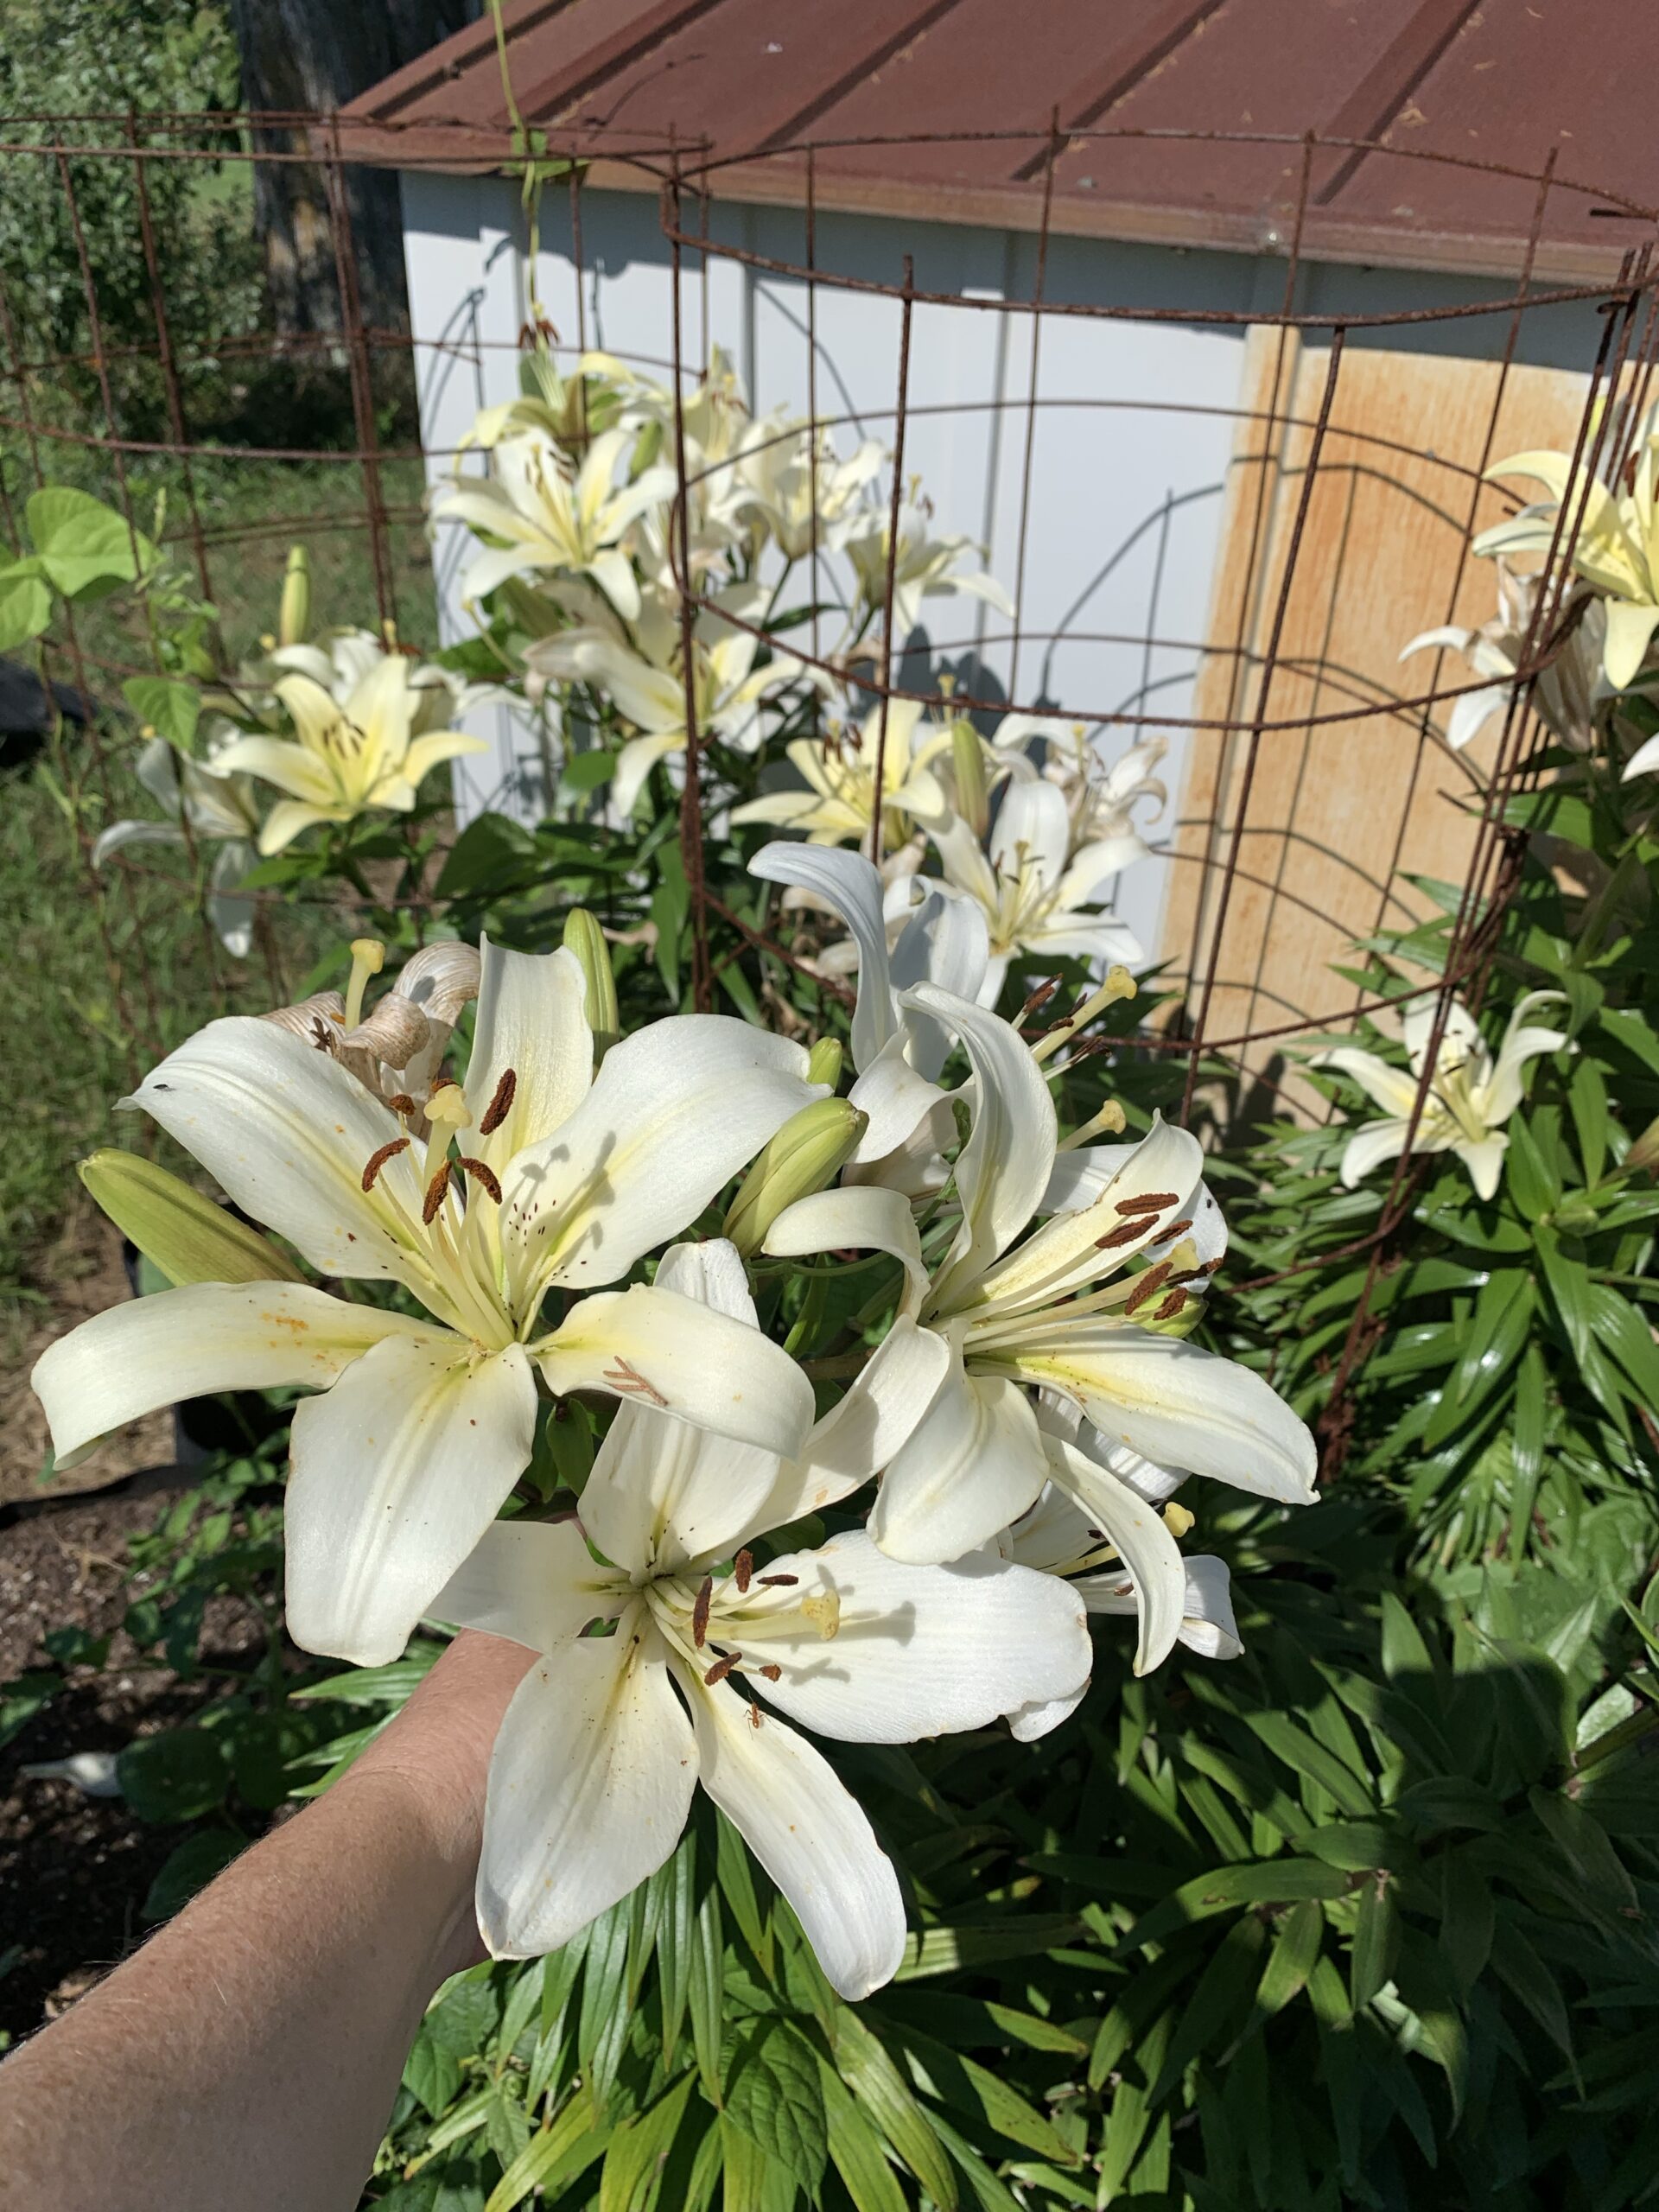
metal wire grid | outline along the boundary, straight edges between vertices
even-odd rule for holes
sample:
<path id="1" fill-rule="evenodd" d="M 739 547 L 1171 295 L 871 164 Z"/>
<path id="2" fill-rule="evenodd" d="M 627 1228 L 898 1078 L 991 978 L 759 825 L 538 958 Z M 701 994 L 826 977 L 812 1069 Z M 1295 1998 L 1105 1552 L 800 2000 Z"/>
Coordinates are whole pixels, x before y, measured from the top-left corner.
<path id="1" fill-rule="evenodd" d="M 684 283 L 722 259 L 798 282 L 805 289 L 810 431 L 833 431 L 853 418 L 821 410 L 817 385 L 819 296 L 829 288 L 878 294 L 899 308 L 881 648 L 878 662 L 833 671 L 880 712 L 875 789 L 882 790 L 888 709 L 894 698 L 946 708 L 946 696 L 900 682 L 891 641 L 906 428 L 924 412 L 911 396 L 912 322 L 918 305 L 1031 320 L 1031 367 L 1026 396 L 970 404 L 1024 417 L 1014 602 L 1025 581 L 1037 421 L 1041 331 L 1056 316 L 1270 327 L 1278 348 L 1267 409 L 1226 410 L 1263 432 L 1249 536 L 1247 592 L 1272 599 L 1264 648 L 1204 640 L 1203 651 L 1233 663 L 1228 715 L 1205 717 L 1065 705 L 1066 716 L 1099 728 L 1151 726 L 1215 734 L 1231 754 L 1216 777 L 1202 850 L 1173 855 L 1204 879 L 1184 963 L 1188 988 L 1176 1022 L 1135 1033 L 1134 1049 L 1185 1061 L 1181 1117 L 1192 1116 L 1201 1072 L 1219 1066 L 1243 1075 L 1255 1048 L 1312 1035 L 1433 994 L 1433 1022 L 1409 1122 L 1414 1135 L 1454 995 L 1478 1007 L 1526 844 L 1508 817 L 1510 800 L 1537 780 L 1545 732 L 1532 703 L 1537 678 L 1562 647 L 1571 555 L 1594 475 L 1614 481 L 1627 464 L 1659 353 L 1659 277 L 1651 242 L 1627 251 L 1610 283 L 1537 285 L 1534 272 L 1553 194 L 1588 190 L 1558 178 L 1554 155 L 1537 173 L 1338 139 L 1230 133 L 1240 143 L 1297 145 L 1300 156 L 1281 305 L 1275 310 L 1083 305 L 1046 297 L 1056 156 L 1085 140 L 1142 133 L 1061 130 L 1052 116 L 1027 168 L 1042 179 L 1032 296 L 1023 300 L 957 296 L 918 287 L 909 255 L 898 286 L 824 266 L 819 251 L 818 163 L 832 141 L 777 148 L 734 165 L 691 143 L 632 149 L 638 185 L 657 189 L 672 284 L 664 353 L 638 365 L 666 372 L 677 397 L 696 379 L 685 339 Z M 1296 895 L 1243 865 L 1262 745 L 1277 734 L 1414 717 L 1417 743 L 1388 868 L 1378 880 L 1380 928 L 1419 780 L 1438 743 L 1433 715 L 1477 683 L 1447 680 L 1442 652 L 1428 690 L 1301 714 L 1273 714 L 1287 624 L 1351 333 L 1503 314 L 1508 328 L 1478 464 L 1463 466 L 1398 441 L 1344 427 L 1344 441 L 1422 461 L 1466 481 L 1467 504 L 1445 620 L 1452 620 L 1473 543 L 1478 500 L 1527 315 L 1570 302 L 1593 302 L 1602 323 L 1574 443 L 1575 510 L 1559 513 L 1487 780 L 1439 984 L 1338 1004 L 1216 1035 L 1212 1020 L 1230 910 L 1239 884 L 1260 885 L 1294 906 Z M 360 507 L 316 526 L 361 530 L 380 620 L 397 620 L 391 532 L 418 512 L 388 502 L 384 472 L 391 461 L 436 456 L 380 441 L 374 400 L 376 361 L 411 346 L 409 334 L 365 324 L 346 185 L 353 155 L 337 117 L 128 116 L 12 119 L 0 156 L 54 164 L 75 243 L 89 338 L 87 354 L 26 358 L 13 308 L 0 287 L 0 431 L 40 484 L 54 441 L 106 453 L 116 499 L 137 540 L 128 457 L 162 456 L 178 462 L 187 513 L 180 530 L 206 598 L 213 599 L 216 560 L 261 533 L 305 534 L 290 518 L 215 531 L 200 511 L 192 465 L 211 456 L 279 465 L 318 459 L 359 473 Z M 328 351 L 347 368 L 356 445 L 340 451 L 193 442 L 146 181 L 159 160 L 303 162 L 323 176 L 340 308 L 339 333 L 239 341 L 245 354 Z M 1364 154 L 1466 167 L 1535 185 L 1534 212 L 1510 296 L 1338 316 L 1296 308 L 1316 159 Z M 119 425 L 95 270 L 88 258 L 74 172 L 89 160 L 132 165 L 155 342 L 122 349 L 155 361 L 164 393 L 168 438 L 138 441 Z M 706 883 L 692 625 L 709 601 L 691 576 L 685 422 L 677 405 L 673 454 L 678 484 L 667 535 L 680 606 L 688 741 L 680 839 L 691 906 L 693 1001 L 713 1006 L 709 917 L 716 911 L 753 947 L 793 967 L 796 956 L 729 912 Z M 1375 1224 L 1349 1244 L 1287 1271 L 1295 1274 L 1367 1254 L 1368 1274 L 1333 1379 L 1324 1440 L 1339 1452 L 1345 1399 L 1378 1326 L 1370 1309 L 1378 1271 L 1425 1173 L 1407 1144 Z M 77 809 L 78 845 L 134 1068 L 160 1024 L 141 930 L 117 946 L 111 899 L 133 900 L 135 864 L 121 855 L 110 881 L 91 866 L 91 839 Z M 804 242 L 798 262 L 758 252 L 714 234 L 715 194 L 741 178 L 739 200 L 766 196 L 754 173 L 779 163 L 794 175 Z M 1309 439 L 1282 564 L 1270 573 L 1268 447 L 1289 429 Z M 77 428 L 41 421 L 30 391 L 90 367 L 99 394 L 99 422 Z M 1319 406 L 1310 419 L 1290 407 L 1286 350 L 1295 332 L 1319 333 L 1329 347 Z M 1024 626 L 993 635 L 1011 647 L 1009 698 L 953 690 L 948 711 L 1055 712 L 1052 702 L 1017 696 L 1020 648 L 1055 637 Z M 68 607 L 49 652 L 62 654 L 77 690 L 91 696 L 93 674 L 134 672 L 93 658 Z M 586 297 L 582 208 L 585 149 L 573 140 L 566 185 L 578 302 Z M 828 669 L 817 629 L 817 517 L 813 512 L 811 644 L 791 648 L 811 667 Z M 95 716 L 86 733 L 91 776 L 109 804 L 109 756 Z M 1599 191 L 1593 196 L 1650 232 L 1656 213 Z M 17 543 L 14 490 L 0 468 L 0 517 Z M 481 375 L 488 343 L 475 333 L 454 345 Z M 265 140 L 257 152 L 224 152 L 228 126 Z M 270 149 L 275 126 L 302 135 L 301 151 Z M 205 908 L 200 921 L 210 975 L 220 969 Z M 516 164 L 503 131 L 495 166 L 510 175 Z M 479 128 L 466 126 L 468 162 L 479 162 Z M 1101 396 L 1084 404 L 1129 410 L 1136 404 Z M 871 854 L 880 859 L 881 810 L 877 808 Z M 213 133 L 213 149 L 178 142 Z M 443 159 L 410 152 L 411 168 Z"/>

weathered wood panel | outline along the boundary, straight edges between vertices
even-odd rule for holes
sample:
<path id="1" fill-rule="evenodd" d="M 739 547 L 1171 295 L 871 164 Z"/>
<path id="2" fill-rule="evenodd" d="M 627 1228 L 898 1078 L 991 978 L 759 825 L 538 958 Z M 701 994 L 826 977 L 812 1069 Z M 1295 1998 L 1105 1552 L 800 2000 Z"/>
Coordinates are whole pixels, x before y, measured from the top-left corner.
<path id="1" fill-rule="evenodd" d="M 1572 446 L 1585 397 L 1585 378 L 1557 370 L 1432 357 L 1351 346 L 1339 360 L 1319 461 L 1308 487 L 1308 461 L 1330 369 L 1331 350 L 1263 328 L 1253 333 L 1220 538 L 1205 657 L 1195 691 L 1197 718 L 1250 720 L 1259 713 L 1291 727 L 1265 730 L 1255 747 L 1234 885 L 1224 905 L 1223 874 L 1245 791 L 1249 732 L 1194 734 L 1179 806 L 1163 946 L 1192 979 L 1188 1006 L 1196 1012 L 1218 919 L 1221 949 L 1205 1033 L 1218 1040 L 1303 1018 L 1344 1024 L 1356 994 L 1332 969 L 1360 938 L 1429 911 L 1402 873 L 1460 880 L 1472 850 L 1479 787 L 1497 741 L 1495 723 L 1459 757 L 1443 742 L 1446 712 L 1389 703 L 1471 679 L 1461 657 L 1421 652 L 1402 665 L 1400 648 L 1419 632 L 1447 622 L 1481 623 L 1496 607 L 1493 567 L 1464 555 L 1472 501 L 1478 529 L 1506 510 L 1498 489 L 1475 485 L 1481 463 L 1530 446 Z M 1244 1053 L 1246 1065 L 1269 1083 L 1287 1074 L 1284 1046 L 1267 1041 Z M 1274 667 L 1265 666 L 1299 514 L 1305 507 Z M 1313 721 L 1348 708 L 1376 708 L 1360 720 Z M 1291 1075 L 1287 1097 L 1306 1101 L 1312 1092 Z"/>

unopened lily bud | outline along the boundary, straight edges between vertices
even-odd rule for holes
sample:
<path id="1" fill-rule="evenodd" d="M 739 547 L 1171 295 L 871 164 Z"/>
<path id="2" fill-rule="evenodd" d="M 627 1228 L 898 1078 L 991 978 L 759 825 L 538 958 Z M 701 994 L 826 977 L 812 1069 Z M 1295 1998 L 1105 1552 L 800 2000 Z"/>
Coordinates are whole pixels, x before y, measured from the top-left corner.
<path id="1" fill-rule="evenodd" d="M 787 1206 L 828 1186 L 850 1157 L 868 1126 L 868 1116 L 843 1098 L 819 1099 L 798 1111 L 778 1131 L 752 1164 L 725 1218 L 723 1233 L 746 1258 L 759 1249 L 773 1222 Z"/>
<path id="2" fill-rule="evenodd" d="M 203 1282 L 303 1281 L 302 1273 L 262 1236 L 157 1163 L 116 1148 L 104 1148 L 79 1163 L 79 1176 L 97 1204 L 136 1248 L 175 1287 Z"/>
<path id="3" fill-rule="evenodd" d="M 1625 1172 L 1650 1172 L 1659 1166 L 1659 1118 L 1655 1118 L 1631 1144 L 1622 1164 Z"/>
<path id="4" fill-rule="evenodd" d="M 843 1060 L 843 1048 L 839 1040 L 833 1038 L 821 1039 L 812 1046 L 809 1054 L 807 1080 L 813 1084 L 825 1084 L 832 1089 L 838 1084 Z"/>
<path id="5" fill-rule="evenodd" d="M 582 968 L 585 982 L 585 1013 L 594 1039 L 595 1065 L 620 1037 L 620 1016 L 614 976 L 609 950 L 599 924 L 588 911 L 575 907 L 567 917 L 563 939 L 565 948 L 571 950 Z"/>
<path id="6" fill-rule="evenodd" d="M 977 732 L 967 720 L 957 719 L 950 724 L 950 740 L 957 811 L 979 838 L 988 830 L 989 816 L 983 744 Z"/>
<path id="7" fill-rule="evenodd" d="M 302 544 L 295 544 L 288 556 L 279 615 L 278 642 L 284 648 L 306 642 L 310 630 L 312 584 L 308 550 Z"/>

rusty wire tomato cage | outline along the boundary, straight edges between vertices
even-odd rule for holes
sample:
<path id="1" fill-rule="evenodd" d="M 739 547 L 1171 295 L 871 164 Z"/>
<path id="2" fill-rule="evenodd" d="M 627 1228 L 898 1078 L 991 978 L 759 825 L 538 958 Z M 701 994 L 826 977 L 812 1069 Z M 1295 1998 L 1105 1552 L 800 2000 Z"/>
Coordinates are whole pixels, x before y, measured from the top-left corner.
<path id="1" fill-rule="evenodd" d="M 950 710 L 1055 711 L 1099 729 L 1142 725 L 1207 733 L 1236 753 L 1236 772 L 1217 774 L 1200 849 L 1173 855 L 1204 878 L 1177 1020 L 1134 1033 L 1133 1049 L 1185 1063 L 1181 1118 L 1192 1115 L 1201 1070 L 1218 1065 L 1242 1072 L 1253 1050 L 1317 1034 L 1433 993 L 1434 1018 L 1408 1125 L 1414 1135 L 1454 993 L 1478 1007 L 1526 850 L 1510 803 L 1538 780 L 1545 734 L 1532 695 L 1569 632 L 1570 557 L 1594 477 L 1614 481 L 1627 467 L 1659 355 L 1659 209 L 1560 175 L 1554 154 L 1536 170 L 1340 136 L 1059 129 L 1058 111 L 1038 127 L 988 133 L 917 133 L 905 146 L 1030 145 L 1016 175 L 1034 188 L 1035 278 L 1027 297 L 985 298 L 928 289 L 908 252 L 897 285 L 834 267 L 821 251 L 824 209 L 851 204 L 823 188 L 825 160 L 898 142 L 810 137 L 734 156 L 695 141 L 630 142 L 584 127 L 536 132 L 543 190 L 564 195 L 581 323 L 565 353 L 586 349 L 583 195 L 594 183 L 655 194 L 671 270 L 670 310 L 659 351 L 638 359 L 683 393 L 700 370 L 686 339 L 685 287 L 702 278 L 706 359 L 708 271 L 722 261 L 799 283 L 808 321 L 806 419 L 817 432 L 849 419 L 821 408 L 817 374 L 820 303 L 827 291 L 861 291 L 893 302 L 899 317 L 889 421 L 893 458 L 880 656 L 836 673 L 880 720 L 879 788 L 891 700 L 945 707 L 947 694 L 902 683 L 889 632 L 907 428 L 922 410 L 912 391 L 912 321 L 918 306 L 1030 321 L 1032 370 L 1025 396 L 965 404 L 1023 418 L 1014 601 L 1025 582 L 1037 421 L 1051 401 L 1038 388 L 1042 329 L 1060 318 L 1263 329 L 1277 334 L 1268 406 L 1224 410 L 1262 435 L 1305 430 L 1309 442 L 1281 567 L 1268 576 L 1268 467 L 1258 470 L 1248 537 L 1249 582 L 1270 585 L 1265 645 L 1203 640 L 1255 689 L 1246 709 L 1218 717 L 1146 713 L 1018 696 L 1020 649 L 1053 636 L 1013 624 L 1008 697 L 950 692 Z M 1411 797 L 1438 745 L 1433 711 L 1477 687 L 1439 651 L 1431 687 L 1310 714 L 1274 713 L 1287 617 L 1351 334 L 1501 316 L 1507 326 L 1478 461 L 1469 466 L 1388 437 L 1344 427 L 1343 439 L 1435 465 L 1467 493 L 1446 623 L 1470 562 L 1481 487 L 1528 315 L 1576 302 L 1599 318 L 1573 449 L 1577 499 L 1558 514 L 1484 790 L 1439 983 L 1214 1033 L 1226 926 L 1238 886 L 1256 884 L 1243 855 L 1262 748 L 1279 735 L 1412 718 L 1417 748 L 1377 910 L 1378 928 L 1402 855 Z M 0 161 L 50 164 L 74 238 L 88 340 L 85 352 L 44 356 L 27 351 L 15 302 L 0 293 L 0 524 L 19 543 L 19 494 L 50 478 L 49 455 L 66 445 L 106 456 L 112 499 L 138 531 L 129 465 L 159 459 L 177 463 L 187 512 L 175 531 L 207 600 L 238 543 L 308 534 L 291 517 L 216 531 L 201 512 L 194 470 L 211 459 L 279 467 L 319 461 L 357 474 L 359 503 L 320 526 L 362 533 L 366 583 L 383 623 L 399 617 L 391 537 L 420 511 L 387 498 L 387 468 L 435 454 L 385 442 L 377 425 L 376 368 L 411 348 L 410 334 L 365 322 L 350 209 L 350 177 L 359 163 L 524 177 L 527 161 L 512 130 L 426 118 L 404 138 L 395 120 L 283 112 L 127 113 L 11 118 L 0 126 Z M 329 450 L 195 440 L 149 196 L 156 164 L 301 164 L 321 177 L 334 273 L 337 327 L 287 338 L 263 331 L 224 348 L 231 358 L 327 358 L 347 371 L 354 444 Z M 1274 149 L 1293 156 L 1297 183 L 1269 245 L 1285 261 L 1281 303 L 1239 308 L 1084 302 L 1051 296 L 1056 164 L 1064 153 L 1151 141 Z M 1532 213 L 1507 295 L 1345 314 L 1300 308 L 1300 277 L 1319 251 L 1311 221 L 1331 176 L 1364 159 L 1433 164 L 1532 190 Z M 710 604 L 691 576 L 684 424 L 677 410 L 669 550 L 680 602 L 688 742 L 680 839 L 691 902 L 694 1003 L 713 1005 L 708 918 L 715 911 L 758 952 L 798 965 L 789 949 L 733 915 L 706 884 L 698 722 L 688 640 L 697 613 Z M 154 339 L 111 350 L 79 211 L 76 172 L 89 163 L 122 163 L 132 171 Z M 77 842 L 133 1058 L 157 1029 L 156 995 L 139 931 L 118 942 L 112 899 L 133 899 L 136 864 L 123 854 L 110 880 L 92 868 L 90 834 L 78 818 Z M 1373 1341 L 1376 1274 L 1423 1179 L 1407 1142 L 1375 1223 L 1349 1243 L 1287 1271 L 1294 1274 L 1368 1254 L 1366 1285 L 1332 1381 L 1338 1408 Z M 1552 207 L 1572 194 L 1637 238 L 1604 282 L 1541 282 L 1535 274 Z M 121 424 L 111 365 L 129 354 L 154 361 L 164 394 L 168 437 L 136 439 Z M 716 232 L 718 209 L 758 202 L 798 210 L 799 257 L 762 254 Z M 1286 388 L 1290 340 L 1310 333 L 1329 346 L 1317 408 L 1299 416 Z M 67 607 L 48 649 L 86 695 L 98 678 L 139 671 L 91 655 Z M 75 426 L 44 419 L 35 395 L 90 368 L 97 391 L 96 419 Z M 87 738 L 92 779 L 108 802 L 110 757 L 94 717 Z M 474 334 L 454 345 L 480 368 L 491 342 Z M 814 616 L 813 645 L 791 647 L 809 665 L 824 667 Z M 1086 404 L 1133 412 L 1148 403 L 1097 396 Z M 204 911 L 202 932 L 213 974 L 219 964 Z"/>

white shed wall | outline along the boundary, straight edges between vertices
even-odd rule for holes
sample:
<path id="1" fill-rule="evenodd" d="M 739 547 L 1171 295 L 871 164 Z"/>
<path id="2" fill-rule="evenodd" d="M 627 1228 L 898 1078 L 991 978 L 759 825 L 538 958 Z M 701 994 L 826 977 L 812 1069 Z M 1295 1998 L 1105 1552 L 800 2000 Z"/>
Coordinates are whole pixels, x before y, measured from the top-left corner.
<path id="1" fill-rule="evenodd" d="M 1046 316 L 1041 325 L 1017 666 L 1004 617 L 969 599 L 929 602 L 930 648 L 982 695 L 1005 691 L 1066 711 L 1186 714 L 1206 621 L 1243 358 L 1243 328 L 1177 321 L 1133 323 Z M 511 396 L 528 295 L 523 218 L 512 182 L 409 173 L 401 181 L 422 434 L 435 481 L 480 406 Z M 1015 589 L 1034 335 L 1032 316 L 921 306 L 912 324 L 905 473 L 920 474 L 940 527 L 982 539 L 992 575 Z M 804 414 L 808 395 L 806 287 L 715 257 L 703 271 L 690 256 L 682 281 L 686 365 L 694 372 L 716 342 L 733 353 L 757 412 L 784 404 Z M 588 344 L 669 371 L 671 348 L 671 268 L 654 200 L 644 195 L 588 191 L 582 198 L 583 308 Z M 1281 306 L 1284 263 L 1059 238 L 1050 242 L 1045 296 L 1052 302 L 1153 306 L 1192 314 Z M 896 283 L 907 251 L 921 289 L 988 301 L 1030 300 L 1037 242 L 1028 235 L 824 213 L 817 223 L 819 267 Z M 899 303 L 824 284 L 817 289 L 817 404 L 821 417 L 845 416 L 844 450 L 866 434 L 892 442 L 899 358 Z M 543 769 L 536 732 L 505 710 L 487 710 L 474 723 L 492 751 L 457 765 L 457 799 L 464 817 L 491 804 L 535 816 Z M 1315 266 L 1304 272 L 1300 303 L 1322 313 L 1374 311 L 1484 295 L 1471 280 Z M 543 307 L 573 353 L 581 327 L 567 202 L 555 191 L 543 207 L 538 290 Z M 718 210 L 717 235 L 779 260 L 804 257 L 800 211 L 731 206 Z M 1580 366 L 1594 345 L 1580 309 L 1529 315 L 1523 358 Z M 1485 357 L 1502 350 L 1509 318 L 1495 315 L 1399 332 L 1408 348 Z M 457 586 L 467 540 L 455 525 L 439 525 L 433 551 L 444 641 L 471 634 Z M 1154 950 L 1168 868 L 1143 865 L 1123 878 L 1116 905 Z M 1184 738 L 1176 734 L 1163 770 L 1173 798 L 1181 786 Z M 1135 734 L 1119 728 L 1102 740 L 1109 760 Z"/>

